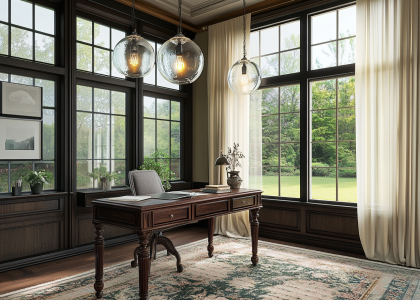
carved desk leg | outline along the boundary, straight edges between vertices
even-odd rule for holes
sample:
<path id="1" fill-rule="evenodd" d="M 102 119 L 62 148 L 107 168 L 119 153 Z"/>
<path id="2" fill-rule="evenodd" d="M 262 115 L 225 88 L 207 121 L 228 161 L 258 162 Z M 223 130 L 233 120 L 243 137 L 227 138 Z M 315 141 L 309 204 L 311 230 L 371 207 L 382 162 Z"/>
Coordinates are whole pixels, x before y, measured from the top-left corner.
<path id="1" fill-rule="evenodd" d="M 146 232 L 137 232 L 139 240 L 139 252 L 137 253 L 138 257 L 139 281 L 139 292 L 140 300 L 146 300 L 148 296 L 148 286 L 150 267 L 150 255 L 148 249 L 148 239 L 151 233 L 150 231 Z"/>
<path id="2" fill-rule="evenodd" d="M 214 227 L 215 218 L 213 217 L 208 219 L 208 246 L 207 248 L 208 252 L 208 256 L 211 257 L 213 256 L 214 247 L 213 245 Z"/>
<path id="3" fill-rule="evenodd" d="M 259 208 L 251 210 L 250 211 L 251 216 L 251 220 L 250 224 L 251 226 L 252 246 L 252 256 L 251 260 L 253 265 L 257 265 L 258 261 L 258 242 L 259 224 L 258 220 L 259 212 Z"/>
<path id="4" fill-rule="evenodd" d="M 94 222 L 95 230 L 96 235 L 94 243 L 95 261 L 95 279 L 94 288 L 96 292 L 95 294 L 97 299 L 102 298 L 103 293 L 102 291 L 104 287 L 103 274 L 104 252 L 103 224 L 99 222 Z"/>

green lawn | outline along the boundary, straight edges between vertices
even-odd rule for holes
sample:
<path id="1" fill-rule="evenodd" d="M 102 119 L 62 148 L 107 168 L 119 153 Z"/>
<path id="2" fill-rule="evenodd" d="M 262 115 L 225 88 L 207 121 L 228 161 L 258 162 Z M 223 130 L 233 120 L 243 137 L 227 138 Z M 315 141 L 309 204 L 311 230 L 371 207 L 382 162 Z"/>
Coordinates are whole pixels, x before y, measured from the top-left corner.
<path id="1" fill-rule="evenodd" d="M 325 200 L 336 200 L 336 185 L 334 177 L 312 177 L 312 199 Z M 339 201 L 352 202 L 357 202 L 357 193 L 356 178 L 339 178 L 338 183 L 338 192 Z M 281 196 L 290 197 L 300 197 L 300 176 L 281 176 Z M 278 196 L 278 176 L 263 176 L 263 185 L 264 195 Z"/>

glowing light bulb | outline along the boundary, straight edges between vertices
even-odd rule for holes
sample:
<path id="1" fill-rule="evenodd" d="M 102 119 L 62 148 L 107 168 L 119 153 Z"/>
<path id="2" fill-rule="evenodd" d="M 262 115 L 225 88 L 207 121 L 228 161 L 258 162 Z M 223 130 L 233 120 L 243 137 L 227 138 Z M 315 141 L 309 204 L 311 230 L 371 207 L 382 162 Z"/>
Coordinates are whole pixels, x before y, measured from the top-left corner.
<path id="1" fill-rule="evenodd" d="M 182 55 L 177 55 L 176 59 L 175 66 L 178 71 L 182 71 L 184 69 L 185 65 Z"/>
<path id="2" fill-rule="evenodd" d="M 139 63 L 139 58 L 137 53 L 131 53 L 130 58 L 130 62 L 129 60 L 130 65 L 134 67 L 138 65 Z"/>
<path id="3" fill-rule="evenodd" d="M 249 79 L 247 74 L 242 74 L 241 77 L 241 84 L 243 85 L 247 85 L 249 83 Z"/>

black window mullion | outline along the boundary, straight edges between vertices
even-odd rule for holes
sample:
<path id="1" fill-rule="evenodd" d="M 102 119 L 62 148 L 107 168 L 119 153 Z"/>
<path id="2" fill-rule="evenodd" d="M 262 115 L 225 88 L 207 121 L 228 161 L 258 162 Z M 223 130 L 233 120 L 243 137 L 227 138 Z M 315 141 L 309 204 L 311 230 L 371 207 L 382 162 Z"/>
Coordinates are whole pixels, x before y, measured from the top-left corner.
<path id="1" fill-rule="evenodd" d="M 336 123 L 336 142 L 335 140 L 336 146 L 336 200 L 337 202 L 339 198 L 338 193 L 338 141 L 339 137 L 338 128 L 338 79 L 335 79 L 336 83 Z"/>
<path id="2" fill-rule="evenodd" d="M 308 24 L 308 16 L 304 13 L 300 18 L 300 75 L 301 73 L 300 82 L 300 159 L 300 202 L 308 202 L 310 193 L 310 184 L 309 177 L 310 167 L 309 154 L 310 156 L 309 129 L 309 118 L 310 102 L 308 89 L 309 85 L 307 78 L 308 69 L 309 67 L 308 63 L 310 52 L 310 24 Z"/>
<path id="3" fill-rule="evenodd" d="M 95 97 L 94 93 L 94 89 L 95 88 L 91 87 L 92 99 L 92 116 L 91 121 L 92 119 L 92 133 L 91 137 L 92 141 L 92 151 L 91 160 L 92 172 L 94 171 L 95 155 L 95 131 L 95 104 L 94 97 Z M 94 179 L 92 182 L 92 188 L 94 188 Z M 98 184 L 99 186 L 99 183 Z"/>

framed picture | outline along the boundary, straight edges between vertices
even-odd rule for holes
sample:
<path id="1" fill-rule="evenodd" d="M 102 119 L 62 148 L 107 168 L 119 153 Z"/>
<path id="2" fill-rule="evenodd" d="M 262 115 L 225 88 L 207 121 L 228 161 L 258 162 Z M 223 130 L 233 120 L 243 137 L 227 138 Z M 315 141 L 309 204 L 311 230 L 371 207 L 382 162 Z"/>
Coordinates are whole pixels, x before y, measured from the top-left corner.
<path id="1" fill-rule="evenodd" d="M 0 118 L 0 160 L 19 160 L 23 161 L 28 160 L 32 161 L 35 160 L 42 160 L 42 121 L 34 120 L 25 120 L 4 118 Z"/>
<path id="2" fill-rule="evenodd" d="M 4 82 L 0 82 L 0 115 L 8 117 L 31 119 L 42 119 L 42 87 L 31 86 L 12 83 Z"/>

